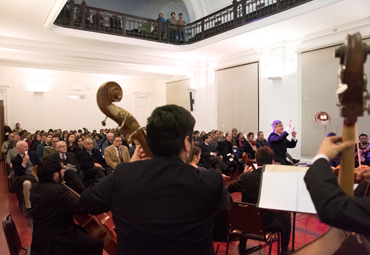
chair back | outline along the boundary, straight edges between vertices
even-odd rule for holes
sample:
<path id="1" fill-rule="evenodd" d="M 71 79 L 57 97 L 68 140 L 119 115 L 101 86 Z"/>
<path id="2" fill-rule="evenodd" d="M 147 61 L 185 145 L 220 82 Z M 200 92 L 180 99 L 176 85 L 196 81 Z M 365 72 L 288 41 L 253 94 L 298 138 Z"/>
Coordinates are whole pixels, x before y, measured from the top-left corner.
<path id="1" fill-rule="evenodd" d="M 246 203 L 234 202 L 232 206 L 229 210 L 229 230 L 238 230 L 249 234 L 255 236 L 255 238 L 261 240 L 266 241 L 266 237 L 264 225 L 261 210 L 257 208 L 255 204 Z"/>
<path id="2" fill-rule="evenodd" d="M 10 255 L 19 255 L 20 251 L 22 248 L 21 241 L 17 230 L 11 215 L 8 214 L 4 220 L 2 224 L 3 224 L 3 228 L 7 243 L 9 249 Z"/>

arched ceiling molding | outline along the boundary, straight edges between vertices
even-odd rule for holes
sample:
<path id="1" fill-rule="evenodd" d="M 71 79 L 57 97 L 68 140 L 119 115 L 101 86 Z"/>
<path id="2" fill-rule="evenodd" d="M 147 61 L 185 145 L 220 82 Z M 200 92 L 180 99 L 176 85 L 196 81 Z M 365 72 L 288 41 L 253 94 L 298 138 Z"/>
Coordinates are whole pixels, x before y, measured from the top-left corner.
<path id="1" fill-rule="evenodd" d="M 209 14 L 209 8 L 205 7 L 208 6 L 208 0 L 183 0 L 183 1 L 186 6 L 188 10 L 189 15 L 191 22 L 202 18 L 208 14 Z M 204 3 L 207 2 L 206 4 Z"/>

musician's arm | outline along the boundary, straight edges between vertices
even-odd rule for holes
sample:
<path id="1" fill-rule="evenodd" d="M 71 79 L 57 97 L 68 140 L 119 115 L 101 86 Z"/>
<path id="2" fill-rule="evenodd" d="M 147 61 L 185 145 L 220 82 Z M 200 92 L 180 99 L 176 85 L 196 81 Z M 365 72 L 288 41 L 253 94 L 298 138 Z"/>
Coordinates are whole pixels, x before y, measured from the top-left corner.
<path id="1" fill-rule="evenodd" d="M 363 234 L 368 235 L 370 227 L 370 198 L 350 197 L 345 194 L 338 185 L 338 182 L 331 169 L 328 161 L 324 156 L 315 161 L 314 163 L 307 172 L 304 179 L 320 219 L 325 223 L 338 228 Z"/>
<path id="2" fill-rule="evenodd" d="M 87 213 L 87 211 L 83 209 L 83 208 L 80 203 L 80 198 L 78 198 L 71 194 L 69 190 L 68 189 L 64 187 L 60 187 L 58 191 L 58 201 L 59 201 L 58 205 L 59 207 L 61 212 L 69 214 L 83 214 Z"/>
<path id="3" fill-rule="evenodd" d="M 100 214 L 104 212 L 108 212 L 111 206 L 111 202 L 114 196 L 114 183 L 116 178 L 115 173 L 110 175 L 99 180 L 99 181 L 88 187 L 82 192 L 81 197 L 81 204 L 85 210 L 92 214 Z"/>

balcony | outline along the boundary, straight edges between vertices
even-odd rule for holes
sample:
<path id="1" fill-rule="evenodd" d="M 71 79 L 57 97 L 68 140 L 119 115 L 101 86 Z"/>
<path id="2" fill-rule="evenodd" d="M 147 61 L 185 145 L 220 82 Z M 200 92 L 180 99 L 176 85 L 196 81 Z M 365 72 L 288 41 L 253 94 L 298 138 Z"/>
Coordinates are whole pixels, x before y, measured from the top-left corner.
<path id="1" fill-rule="evenodd" d="M 238 1 L 234 0 L 231 5 L 198 20 L 183 26 L 171 25 L 169 21 L 165 22 L 113 11 L 87 6 L 84 1 L 80 4 L 74 3 L 74 0 L 70 0 L 65 5 L 55 21 L 55 25 L 67 28 L 127 37 L 177 45 L 192 44 L 220 34 L 225 32 L 287 10 L 311 1 L 313 0 L 242 0 Z"/>

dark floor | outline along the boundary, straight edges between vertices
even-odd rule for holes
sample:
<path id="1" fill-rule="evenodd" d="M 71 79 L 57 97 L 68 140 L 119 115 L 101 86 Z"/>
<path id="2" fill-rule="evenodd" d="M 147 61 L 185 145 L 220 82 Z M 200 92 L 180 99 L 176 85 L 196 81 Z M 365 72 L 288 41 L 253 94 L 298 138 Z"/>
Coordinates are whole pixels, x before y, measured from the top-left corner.
<path id="1" fill-rule="evenodd" d="M 0 219 L 3 220 L 7 214 L 11 214 L 18 230 L 23 246 L 30 246 L 32 237 L 32 219 L 26 219 L 18 206 L 18 202 L 15 194 L 8 193 L 7 182 L 7 177 L 4 172 L 4 168 L 3 161 L 0 161 Z M 314 215 L 304 214 L 297 213 L 296 225 L 295 246 L 296 249 L 313 240 L 327 230 L 328 226 L 322 223 L 320 223 Z M 0 231 L 0 255 L 9 255 L 9 252 L 3 231 Z M 230 242 L 229 251 L 229 255 L 238 255 L 238 241 Z M 215 251 L 219 245 L 218 254 L 225 254 L 226 243 L 222 242 L 214 242 Z M 266 246 L 260 250 L 251 254 L 259 254 L 261 255 L 268 254 L 268 247 Z M 258 242 L 249 240 L 247 244 L 247 248 L 262 244 Z M 234 201 L 240 201 L 240 194 L 236 193 L 233 196 Z M 276 245 L 274 243 L 272 255 L 276 255 Z"/>

